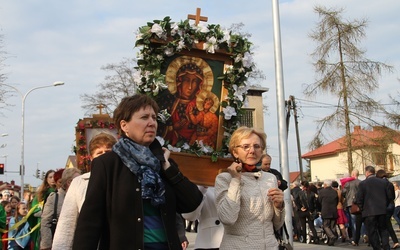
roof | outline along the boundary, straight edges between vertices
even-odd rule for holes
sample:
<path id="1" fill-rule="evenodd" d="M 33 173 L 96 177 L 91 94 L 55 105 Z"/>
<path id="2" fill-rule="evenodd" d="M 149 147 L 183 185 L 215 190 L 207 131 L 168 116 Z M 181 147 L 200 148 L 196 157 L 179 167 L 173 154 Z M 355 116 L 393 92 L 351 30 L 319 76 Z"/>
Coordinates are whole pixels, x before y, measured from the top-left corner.
<path id="1" fill-rule="evenodd" d="M 289 175 L 290 183 L 292 183 L 297 180 L 300 176 L 300 171 L 295 171 L 297 172 L 290 172 Z"/>
<path id="2" fill-rule="evenodd" d="M 364 130 L 359 126 L 355 126 L 352 135 L 352 146 L 355 148 L 371 147 L 375 147 L 380 145 L 378 141 L 388 137 L 391 141 L 400 145 L 400 134 L 399 132 L 386 127 L 380 126 L 373 127 L 373 130 Z M 325 156 L 334 155 L 347 150 L 346 136 L 343 137 L 322 146 L 305 154 L 302 155 L 302 158 L 308 159 L 320 157 Z"/>

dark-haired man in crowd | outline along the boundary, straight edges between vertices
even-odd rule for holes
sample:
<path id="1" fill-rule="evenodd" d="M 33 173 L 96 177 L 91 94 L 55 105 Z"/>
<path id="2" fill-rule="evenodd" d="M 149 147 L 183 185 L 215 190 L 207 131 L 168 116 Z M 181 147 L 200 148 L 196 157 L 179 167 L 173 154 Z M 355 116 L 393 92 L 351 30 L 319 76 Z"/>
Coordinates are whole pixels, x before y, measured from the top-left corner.
<path id="1" fill-rule="evenodd" d="M 362 210 L 362 215 L 365 224 L 369 242 L 374 250 L 378 250 L 382 249 L 386 250 L 390 250 L 389 239 L 389 234 L 386 225 L 386 219 L 387 207 L 394 198 L 393 194 L 387 189 L 387 182 L 383 179 L 375 177 L 375 169 L 372 165 L 365 167 L 365 173 L 366 179 L 360 182 L 358 191 L 356 197 L 356 202 Z"/>

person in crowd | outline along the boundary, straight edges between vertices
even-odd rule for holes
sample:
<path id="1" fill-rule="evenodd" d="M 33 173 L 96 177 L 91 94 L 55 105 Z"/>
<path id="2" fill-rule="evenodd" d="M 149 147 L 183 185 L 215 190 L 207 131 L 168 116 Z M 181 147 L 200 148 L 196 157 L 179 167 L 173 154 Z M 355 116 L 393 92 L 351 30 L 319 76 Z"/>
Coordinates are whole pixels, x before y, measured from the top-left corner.
<path id="1" fill-rule="evenodd" d="M 336 181 L 332 181 L 332 188 L 337 192 L 338 196 L 337 210 L 338 216 L 336 222 L 336 223 L 339 227 L 341 235 L 342 242 L 350 242 L 350 239 L 348 235 L 346 226 L 348 222 L 347 217 L 344 212 L 343 205 L 343 201 L 342 192 L 339 188 L 339 183 Z"/>
<path id="2" fill-rule="evenodd" d="M 298 181 L 294 181 L 292 184 L 291 193 L 292 198 L 293 202 L 292 201 L 293 207 L 293 227 L 294 231 L 293 240 L 297 241 L 298 240 L 301 233 L 301 224 L 299 218 L 298 209 L 295 203 L 295 199 L 296 200 L 298 195 L 301 191 L 300 185 Z"/>
<path id="3" fill-rule="evenodd" d="M 343 184 L 342 195 L 344 199 L 344 205 L 347 212 L 350 216 L 348 217 L 349 221 L 349 226 L 352 233 L 351 244 L 354 246 L 358 246 L 361 234 L 362 224 L 362 214 L 351 214 L 350 211 L 351 206 L 356 200 L 356 196 L 361 180 L 358 179 L 359 175 L 359 169 L 354 169 L 351 173 L 351 177 L 352 179 L 347 181 Z"/>
<path id="4" fill-rule="evenodd" d="M 199 206 L 203 197 L 197 186 L 184 177 L 177 165 L 170 157 L 170 151 L 161 147 L 160 143 L 156 140 L 158 105 L 151 97 L 143 94 L 136 94 L 132 96 L 123 98 L 113 113 L 114 121 L 121 137 L 117 143 L 113 145 L 113 150 L 93 159 L 90 179 L 86 195 L 78 220 L 73 243 L 73 249 L 78 250 L 97 249 L 148 249 L 173 250 L 182 249 L 176 227 L 176 213 L 184 213 L 191 212 Z"/>
<path id="5" fill-rule="evenodd" d="M 261 160 L 261 167 L 263 171 L 271 173 L 275 175 L 277 179 L 278 183 L 278 187 L 283 191 L 287 189 L 288 187 L 287 181 L 283 179 L 282 175 L 278 170 L 274 169 L 271 168 L 272 157 L 269 154 L 265 153 L 267 154 L 263 154 Z"/>
<path id="6" fill-rule="evenodd" d="M 31 208 L 35 207 L 33 214 L 28 218 L 29 224 L 33 227 L 41 222 L 41 218 L 42 210 L 45 204 L 50 193 L 56 191 L 56 183 L 54 179 L 54 175 L 55 171 L 53 170 L 48 170 L 46 173 L 42 183 L 38 188 L 36 194 L 33 199 L 31 204 Z M 33 245 L 33 250 L 40 250 L 40 230 L 36 229 L 30 234 Z"/>
<path id="7" fill-rule="evenodd" d="M 11 205 L 9 201 L 1 201 L 1 204 L 4 209 L 4 211 L 6 218 L 6 223 L 4 229 L 7 230 L 8 230 L 8 228 L 9 222 L 13 214 L 11 212 Z M 7 241 L 8 236 L 8 232 L 6 232 L 2 234 L 2 249 L 7 249 L 8 247 L 8 239 Z"/>
<path id="8" fill-rule="evenodd" d="M 9 201 L 10 197 L 10 191 L 8 190 L 3 190 L 2 193 L 2 200 L 5 201 Z"/>
<path id="9" fill-rule="evenodd" d="M 394 200 L 389 200 L 389 203 L 387 207 L 386 214 L 386 225 L 389 235 L 392 240 L 394 244 L 391 249 L 394 249 L 399 248 L 400 246 L 398 239 L 392 225 L 391 218 L 393 215 L 395 207 L 394 198 L 392 199 Z M 394 185 L 387 179 L 387 175 L 385 170 L 381 169 L 376 172 L 376 177 L 385 180 L 387 183 L 387 187 L 389 194 L 390 192 L 390 197 L 395 197 L 395 192 Z"/>
<path id="10" fill-rule="evenodd" d="M 353 232 L 351 224 L 351 214 L 349 210 L 347 210 L 347 204 L 346 206 L 347 201 L 343 193 L 344 187 L 345 186 L 347 182 L 352 181 L 355 179 L 352 175 L 351 177 L 350 174 L 346 172 L 347 173 L 344 173 L 342 178 L 340 178 L 340 182 L 341 200 L 342 204 L 344 213 L 346 217 L 347 221 L 346 228 L 347 226 L 347 235 L 351 240 L 352 238 Z"/>
<path id="11" fill-rule="evenodd" d="M 64 169 L 64 168 L 60 169 L 56 169 L 56 170 L 53 177 L 56 184 L 55 187 L 56 190 L 59 190 L 61 188 L 62 184 L 62 176 Z"/>
<path id="12" fill-rule="evenodd" d="M 400 188 L 397 182 L 392 182 L 395 190 L 395 197 L 394 201 L 395 205 L 395 208 L 394 212 L 393 217 L 396 221 L 399 228 L 400 228 L 400 216 L 399 218 L 400 212 Z"/>
<path id="13" fill-rule="evenodd" d="M 52 250 L 65 250 L 72 249 L 73 238 L 78 217 L 85 198 L 90 175 L 90 171 L 73 179 L 64 200 L 63 208 L 60 215 L 53 241 Z M 108 133 L 99 133 L 92 138 L 89 143 L 89 152 L 91 162 L 95 158 L 103 154 L 112 150 L 112 147 L 117 141 L 114 136 Z"/>
<path id="14" fill-rule="evenodd" d="M 387 181 L 376 177 L 375 172 L 375 168 L 372 166 L 365 166 L 365 173 L 366 179 L 360 182 L 358 191 L 356 195 L 356 202 L 362 211 L 362 215 L 365 224 L 368 237 L 368 241 L 374 250 L 386 249 L 390 249 L 389 240 L 389 235 L 386 222 L 387 207 L 390 201 L 394 200 L 394 196 L 389 192 L 388 188 Z"/>
<path id="15" fill-rule="evenodd" d="M 317 233 L 314 224 L 315 215 L 316 203 L 317 198 L 315 193 L 310 190 L 310 185 L 308 181 L 302 181 L 301 185 L 302 189 L 297 196 L 295 202 L 297 209 L 298 214 L 301 227 L 300 242 L 305 243 L 306 241 L 307 230 L 306 229 L 306 224 L 308 224 L 311 231 L 313 235 L 313 239 L 312 239 L 315 244 L 319 244 L 319 238 L 317 237 Z"/>
<path id="16" fill-rule="evenodd" d="M 17 196 L 13 196 L 8 200 L 10 201 L 11 209 L 11 213 L 14 214 L 16 209 L 17 204 L 21 201 L 20 200 Z"/>
<path id="17" fill-rule="evenodd" d="M 8 226 L 7 215 L 5 208 L 6 207 L 2 204 L 1 204 L 0 209 L 0 229 L 3 230 L 7 230 Z M 0 243 L 0 249 L 7 249 L 7 245 L 5 248 L 3 246 L 3 244 L 8 241 L 7 240 L 8 237 L 5 237 L 5 239 L 3 242 L 4 235 L 1 235 L 2 243 L 1 245 Z M 4 203 L 8 201 L 1 201 L 3 202 L 1 203 L 5 202 Z"/>
<path id="18" fill-rule="evenodd" d="M 243 126 L 235 130 L 231 137 L 229 144 L 229 151 L 235 160 L 227 169 L 228 172 L 223 172 L 217 175 L 215 183 L 215 189 L 216 203 L 218 216 L 224 227 L 224 233 L 220 248 L 221 250 L 230 249 L 276 249 L 278 245 L 274 232 L 282 227 L 284 220 L 284 211 L 283 192 L 278 187 L 276 176 L 270 173 L 259 170 L 256 165 L 260 162 L 262 154 L 266 147 L 266 135 L 263 131 Z"/>
<path id="19" fill-rule="evenodd" d="M 53 223 L 54 215 L 55 213 L 57 221 L 58 219 L 64 202 L 65 196 L 71 183 L 73 179 L 81 174 L 81 170 L 77 168 L 67 168 L 56 171 L 55 176 L 59 176 L 59 173 L 62 172 L 60 186 L 58 190 L 50 194 L 44 207 L 42 215 L 40 231 L 41 231 L 41 235 L 40 250 L 48 250 L 52 249 L 52 242 L 56 227 Z M 56 178 L 56 183 L 58 183 L 58 178 Z"/>
<path id="20" fill-rule="evenodd" d="M 332 180 L 324 180 L 324 188 L 320 190 L 318 196 L 318 200 L 321 205 L 321 216 L 323 220 L 323 228 L 325 232 L 328 237 L 328 245 L 333 246 L 338 237 L 336 230 L 336 222 L 338 215 L 337 209 L 338 199 L 338 193 L 332 187 Z"/>
<path id="21" fill-rule="evenodd" d="M 18 227 L 13 230 L 8 231 L 8 248 L 6 249 L 13 250 L 31 250 L 30 246 L 31 236 L 29 233 L 30 229 L 30 225 L 28 221 L 25 221 Z M 24 202 L 20 202 L 17 206 L 17 210 L 15 211 L 15 215 L 10 219 L 9 226 L 10 230 L 14 225 L 23 220 L 23 217 L 27 215 L 28 211 L 26 204 Z M 20 237 L 23 236 L 25 237 Z"/>
<path id="22" fill-rule="evenodd" d="M 215 192 L 214 187 L 200 186 L 199 185 L 199 189 L 204 196 L 201 205 L 194 211 L 190 213 L 182 214 L 183 218 L 192 221 L 198 220 L 199 224 L 194 249 L 219 249 L 221 242 L 223 236 L 224 228 L 220 221 L 218 217 L 217 210 L 215 202 Z"/>

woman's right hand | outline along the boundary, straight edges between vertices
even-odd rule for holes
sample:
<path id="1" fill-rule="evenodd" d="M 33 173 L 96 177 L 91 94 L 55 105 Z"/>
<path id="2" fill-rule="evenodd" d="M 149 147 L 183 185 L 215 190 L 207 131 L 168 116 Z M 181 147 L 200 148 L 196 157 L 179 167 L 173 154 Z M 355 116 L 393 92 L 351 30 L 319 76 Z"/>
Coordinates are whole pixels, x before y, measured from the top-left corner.
<path id="1" fill-rule="evenodd" d="M 242 163 L 233 162 L 227 169 L 229 173 L 230 173 L 233 178 L 241 179 L 241 175 Z"/>
<path id="2" fill-rule="evenodd" d="M 164 162 L 163 166 L 162 166 L 164 170 L 166 170 L 171 166 L 168 160 L 170 156 L 170 152 L 167 148 L 163 147 L 162 149 L 164 153 L 165 162 Z"/>

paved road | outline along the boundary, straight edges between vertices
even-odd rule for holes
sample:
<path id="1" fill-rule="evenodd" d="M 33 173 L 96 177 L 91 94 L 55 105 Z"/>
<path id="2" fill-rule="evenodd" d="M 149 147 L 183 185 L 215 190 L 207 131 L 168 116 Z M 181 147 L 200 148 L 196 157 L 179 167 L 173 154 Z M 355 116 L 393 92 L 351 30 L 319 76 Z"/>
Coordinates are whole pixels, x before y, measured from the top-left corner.
<path id="1" fill-rule="evenodd" d="M 366 243 L 362 243 L 362 241 L 359 242 L 361 242 L 359 246 L 352 246 L 351 244 L 347 243 L 343 243 L 338 240 L 334 246 L 329 246 L 325 244 L 318 244 L 320 245 L 312 244 L 306 244 L 304 243 L 294 242 L 294 249 L 297 250 L 302 250 L 311 249 L 318 250 L 322 249 L 343 250 L 351 249 L 358 250 L 371 250 L 372 248 L 373 247 L 369 247 Z M 194 250 L 194 244 L 196 237 L 196 233 L 190 232 L 191 233 L 186 233 L 186 235 L 189 241 L 189 245 L 188 250 Z M 399 232 L 396 232 L 398 237 L 400 237 L 400 236 Z M 392 241 L 390 242 L 391 246 L 393 245 Z"/>

